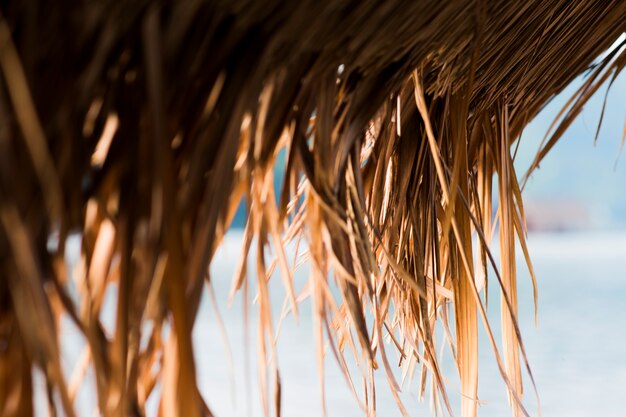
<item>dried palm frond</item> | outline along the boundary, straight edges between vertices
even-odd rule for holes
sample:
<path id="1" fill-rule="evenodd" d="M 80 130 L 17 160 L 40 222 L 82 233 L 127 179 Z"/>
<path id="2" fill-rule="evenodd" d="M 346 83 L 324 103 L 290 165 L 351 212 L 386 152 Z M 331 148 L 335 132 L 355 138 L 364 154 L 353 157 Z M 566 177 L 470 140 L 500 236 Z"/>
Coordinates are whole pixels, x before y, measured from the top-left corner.
<path id="1" fill-rule="evenodd" d="M 551 1 L 349 1 L 212 0 L 60 1 L 21 0 L 1 2 L 0 11 L 0 345 L 0 414 L 33 415 L 33 365 L 44 373 L 51 410 L 61 407 L 71 417 L 77 387 L 88 366 L 94 370 L 99 412 L 103 416 L 144 415 L 147 398 L 158 396 L 160 415 L 198 416 L 211 414 L 198 391 L 191 336 L 208 267 L 242 200 L 248 209 L 243 252 L 233 286 L 235 292 L 257 276 L 260 331 L 258 347 L 264 411 L 280 413 L 281 388 L 267 281 L 274 267 L 280 271 L 291 312 L 298 314 L 298 298 L 284 244 L 305 237 L 312 271 L 309 284 L 321 373 L 325 340 L 345 371 L 344 349 L 352 351 L 361 363 L 368 390 L 358 397 L 370 414 L 376 411 L 372 374 L 381 362 L 402 412 L 399 387 L 385 352 L 398 349 L 406 372 L 421 370 L 419 392 L 422 396 L 430 374 L 435 398 L 451 411 L 436 353 L 436 325 L 440 322 L 453 348 L 460 375 L 463 417 L 476 416 L 479 326 L 485 327 L 508 392 L 514 416 L 529 415 L 522 405 L 522 365 L 530 371 L 517 324 L 516 263 L 514 245 L 519 241 L 534 280 L 525 240 L 525 224 L 520 187 L 510 150 L 525 126 L 551 98 L 592 65 L 590 76 L 564 111 L 562 119 L 537 156 L 536 167 L 600 85 L 622 70 L 626 62 L 623 42 L 595 62 L 626 29 L 626 0 Z M 68 317 L 84 336 L 88 346 L 70 383 L 63 374 L 59 351 L 60 325 Z M 486 272 L 492 265 L 501 290 L 503 341 L 500 350 L 485 314 Z M 72 274 L 65 262 L 66 242 L 71 233 L 81 236 L 80 260 Z M 108 288 L 117 287 L 114 330 L 107 330 L 101 315 Z M 278 153 L 287 152 L 284 184 L 277 190 L 274 179 Z M 495 229 L 499 232 L 500 263 L 488 251 Z M 246 274 L 249 252 L 256 258 L 256 276 Z M 329 288 L 337 286 L 342 300 L 337 304 Z M 275 249 L 276 260 L 267 259 L 266 247 Z M 479 262 L 474 263 L 474 246 L 478 246 Z M 497 176 L 497 198 L 491 182 Z"/>

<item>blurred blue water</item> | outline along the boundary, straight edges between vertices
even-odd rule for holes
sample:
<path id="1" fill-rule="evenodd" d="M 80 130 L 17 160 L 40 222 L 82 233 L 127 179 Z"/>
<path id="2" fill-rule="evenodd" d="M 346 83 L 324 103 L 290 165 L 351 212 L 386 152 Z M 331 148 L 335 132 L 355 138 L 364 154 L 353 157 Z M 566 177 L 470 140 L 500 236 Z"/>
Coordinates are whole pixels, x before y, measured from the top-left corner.
<path id="1" fill-rule="evenodd" d="M 539 281 L 539 326 L 534 328 L 532 292 L 529 276 L 522 264 L 519 269 L 520 327 L 541 400 L 543 416 L 624 416 L 622 394 L 626 380 L 626 234 L 577 233 L 554 235 L 530 235 L 529 243 Z M 245 350 L 244 323 L 240 296 L 229 309 L 225 304 L 235 263 L 238 258 L 239 235 L 232 232 L 212 267 L 212 274 L 219 307 L 226 325 L 234 359 L 234 386 L 213 309 L 205 299 L 194 335 L 199 370 L 198 375 L 203 394 L 218 416 L 262 416 L 259 398 L 255 347 Z M 278 345 L 278 359 L 283 389 L 283 416 L 321 416 L 319 381 L 315 359 L 315 350 L 309 302 L 302 304 L 298 325 L 291 316 L 284 323 Z M 483 403 L 477 415 L 485 417 L 510 415 L 505 391 L 490 348 L 484 335 L 481 339 L 479 400 Z M 326 361 L 326 402 L 329 416 L 363 416 L 352 396 L 333 358 L 329 355 Z M 380 416 L 400 416 L 387 386 L 383 369 L 376 370 L 378 411 Z M 429 404 L 417 402 L 417 383 L 404 387 L 402 397 L 411 415 L 428 415 Z M 459 402 L 458 379 L 449 355 L 446 351 L 444 372 L 450 384 L 449 394 L 457 411 Z M 490 283 L 491 298 L 488 312 L 495 332 L 499 338 L 499 303 L 495 281 Z M 275 318 L 279 313 L 284 293 L 277 276 L 272 285 Z M 537 408 L 529 381 L 525 378 L 525 403 L 531 415 L 537 415 Z M 257 342 L 255 308 L 251 308 L 250 341 Z M 307 280 L 307 272 L 303 270 L 296 277 L 297 289 Z M 389 344 L 387 350 L 392 364 L 397 356 Z M 245 373 L 244 358 L 248 353 L 251 372 Z M 359 393 L 358 370 L 353 363 L 352 369 Z"/>
<path id="2" fill-rule="evenodd" d="M 531 234 L 528 241 L 538 279 L 539 293 L 539 324 L 535 329 L 531 284 L 525 265 L 519 265 L 518 273 L 520 310 L 518 318 L 530 365 L 534 374 L 542 404 L 542 415 L 547 417 L 624 416 L 623 394 L 626 381 L 626 233 L 595 233 Z M 249 339 L 245 337 L 242 293 L 238 293 L 230 308 L 227 301 L 235 265 L 240 256 L 241 232 L 229 232 L 210 269 L 218 307 L 223 318 L 233 359 L 231 367 L 213 306 L 205 292 L 194 332 L 194 345 L 197 362 L 197 376 L 202 393 L 217 416 L 262 416 L 256 356 L 258 305 L 250 306 Z M 285 319 L 279 337 L 277 358 L 282 380 L 283 416 L 320 416 L 322 412 L 310 302 L 305 300 L 300 307 L 299 322 L 290 315 Z M 503 383 L 483 330 L 481 330 L 479 368 L 480 375 L 479 396 L 481 402 L 478 417 L 498 417 L 510 415 Z M 328 415 L 338 417 L 364 415 L 358 407 L 333 357 L 329 353 L 325 361 L 325 390 Z M 68 377 L 81 355 L 85 343 L 68 321 L 63 321 L 62 358 Z M 374 372 L 377 383 L 377 407 L 379 416 L 400 416 L 387 384 L 383 369 Z M 96 403 L 92 370 L 88 371 L 75 405 L 79 416 L 91 416 Z M 457 415 L 460 396 L 458 378 L 448 350 L 442 349 L 443 372 L 448 384 L 448 391 Z M 417 384 L 403 384 L 401 396 L 411 415 L 430 415 L 428 402 L 417 401 Z M 499 305 L 497 284 L 492 278 L 489 282 L 490 299 L 488 311 L 495 335 L 499 338 Z M 278 275 L 270 280 L 274 325 L 280 313 L 285 294 Z M 111 288 L 105 302 L 102 317 L 109 331 L 113 329 L 115 289 Z M 43 379 L 37 374 L 37 415 L 46 415 Z M 538 415 L 536 402 L 527 377 L 524 404 L 532 416 Z M 296 291 L 301 291 L 308 278 L 307 269 L 299 269 L 295 276 Z M 358 393 L 362 395 L 358 369 L 354 361 L 348 359 Z M 398 357 L 392 346 L 386 345 L 392 367 Z M 148 416 L 156 416 L 156 402 L 150 400 Z M 439 332 L 440 348 L 443 335 Z"/>

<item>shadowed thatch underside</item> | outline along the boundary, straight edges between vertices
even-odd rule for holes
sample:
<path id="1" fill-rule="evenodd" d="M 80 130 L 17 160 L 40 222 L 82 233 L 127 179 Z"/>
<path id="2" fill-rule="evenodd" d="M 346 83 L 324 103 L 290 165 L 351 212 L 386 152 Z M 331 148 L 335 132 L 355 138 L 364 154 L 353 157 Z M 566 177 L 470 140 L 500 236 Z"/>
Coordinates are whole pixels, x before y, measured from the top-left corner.
<path id="1" fill-rule="evenodd" d="M 279 409 L 280 389 L 266 276 L 277 266 L 294 313 L 298 312 L 291 267 L 282 248 L 287 241 L 305 238 L 309 249 L 301 255 L 312 265 L 307 295 L 312 296 L 320 369 L 325 342 L 336 355 L 350 350 L 364 366 L 368 389 L 357 395 L 364 409 L 374 412 L 372 369 L 386 373 L 394 393 L 398 388 L 385 353 L 397 349 L 407 370 L 417 365 L 420 395 L 429 380 L 441 407 L 450 409 L 435 352 L 435 330 L 445 329 L 460 373 L 462 414 L 469 417 L 476 415 L 478 326 L 485 326 L 516 417 L 524 414 L 520 364 L 528 367 L 515 319 L 517 311 L 515 241 L 520 242 L 533 276 L 524 239 L 524 212 L 510 148 L 539 109 L 613 44 L 626 28 L 626 0 L 474 1 L 281 1 L 60 1 L 18 0 L 1 2 L 0 33 L 0 415 L 33 415 L 31 366 L 43 370 L 51 400 L 71 416 L 76 389 L 87 367 L 94 369 L 99 411 L 105 416 L 143 415 L 147 397 L 158 396 L 162 416 L 211 415 L 197 391 L 191 337 L 203 285 L 211 282 L 206 270 L 242 198 L 248 210 L 244 253 L 232 288 L 237 291 L 248 280 L 257 280 L 260 317 L 260 370 L 272 384 L 263 388 L 265 413 Z M 595 64 L 538 155 L 537 164 L 601 84 L 625 67 L 624 41 Z M 59 324 L 66 314 L 87 338 L 86 357 L 69 383 L 64 376 L 59 357 Z M 498 350 L 485 315 L 485 272 L 490 262 L 497 266 L 502 304 L 502 345 Z M 110 335 L 99 321 L 104 292 L 113 283 L 117 288 L 115 331 Z M 77 231 L 82 237 L 81 257 L 71 276 L 64 261 L 65 239 Z M 284 187 L 274 189 L 274 166 L 279 149 L 288 154 Z M 502 257 L 496 263 L 486 248 L 496 230 Z M 256 273 L 248 276 L 245 261 L 251 251 L 257 263 Z M 338 286 L 342 299 L 334 299 L 328 286 Z M 266 259 L 266 246 L 274 247 L 275 260 Z M 481 254 L 475 263 L 473 244 Z M 382 343 L 389 333 L 393 344 Z"/>

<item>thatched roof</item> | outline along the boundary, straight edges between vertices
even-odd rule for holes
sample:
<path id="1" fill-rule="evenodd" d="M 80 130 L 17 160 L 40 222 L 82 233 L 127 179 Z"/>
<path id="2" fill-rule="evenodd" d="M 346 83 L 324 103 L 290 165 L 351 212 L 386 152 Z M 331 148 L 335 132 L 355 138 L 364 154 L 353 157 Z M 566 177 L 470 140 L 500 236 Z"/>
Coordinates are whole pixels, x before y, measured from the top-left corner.
<path id="1" fill-rule="evenodd" d="M 419 389 L 423 393 L 427 374 L 445 408 L 449 408 L 435 352 L 436 322 L 451 328 L 462 387 L 462 413 L 467 417 L 476 415 L 478 327 L 485 325 L 516 416 L 523 414 L 520 362 L 528 367 L 515 319 L 517 306 L 515 240 L 525 249 L 523 204 L 510 150 L 524 127 L 550 99 L 587 68 L 626 30 L 626 0 L 474 1 L 200 1 L 60 1 L 18 0 L 2 2 L 0 24 L 0 331 L 0 409 L 4 415 L 32 415 L 32 364 L 44 372 L 51 397 L 71 417 L 74 392 L 61 372 L 58 333 L 60 317 L 68 314 L 86 337 L 97 388 L 99 410 L 104 416 L 143 415 L 146 397 L 159 394 L 162 415 L 198 416 L 211 414 L 197 392 L 191 334 L 208 266 L 242 198 L 248 210 L 244 253 L 232 288 L 239 289 L 245 280 L 258 280 L 263 339 L 259 349 L 275 393 L 265 411 L 280 406 L 279 370 L 269 358 L 275 353 L 266 276 L 277 265 L 295 314 L 297 305 L 283 243 L 303 236 L 308 244 L 315 329 L 321 358 L 325 327 L 331 330 L 331 351 L 353 350 L 368 368 L 383 367 L 394 390 L 398 389 L 385 354 L 392 348 L 401 352 L 403 367 L 419 362 L 423 375 Z M 625 66 L 624 42 L 597 61 L 538 156 L 538 163 L 599 85 Z M 502 288 L 502 349 L 498 349 L 484 312 L 485 290 L 476 284 L 493 259 L 487 249 L 493 230 L 498 230 L 501 258 L 495 276 Z M 99 319 L 104 292 L 114 282 L 119 288 L 115 332 L 107 335 Z M 82 235 L 81 259 L 72 279 L 64 261 L 65 241 L 71 232 Z M 275 190 L 273 179 L 276 154 L 283 148 L 288 153 L 284 186 Z M 247 275 L 245 257 L 252 251 L 259 270 Z M 267 259 L 263 247 L 273 245 L 277 260 Z M 339 287 L 342 300 L 333 299 L 327 285 Z M 382 342 L 388 332 L 394 337 L 391 346 Z M 372 409 L 371 394 L 359 397 Z M 497 175 L 495 202 L 491 179 Z M 474 263 L 474 245 L 482 255 Z"/>

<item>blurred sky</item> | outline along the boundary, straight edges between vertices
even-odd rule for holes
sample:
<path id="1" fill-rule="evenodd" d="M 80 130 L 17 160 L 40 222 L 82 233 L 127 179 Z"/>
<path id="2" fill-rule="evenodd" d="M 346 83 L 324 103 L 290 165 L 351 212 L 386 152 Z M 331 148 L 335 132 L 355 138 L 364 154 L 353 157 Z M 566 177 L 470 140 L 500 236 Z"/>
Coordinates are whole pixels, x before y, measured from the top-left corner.
<path id="1" fill-rule="evenodd" d="M 525 204 L 530 205 L 546 201 L 571 201 L 578 202 L 589 210 L 590 226 L 597 229 L 614 228 L 626 228 L 626 152 L 619 152 L 626 121 L 626 70 L 615 81 L 609 91 L 604 117 L 597 143 L 594 147 L 594 138 L 599 119 L 607 85 L 603 86 L 587 104 L 583 112 L 574 122 L 568 130 L 543 161 L 539 169 L 533 173 L 524 191 Z M 527 127 L 523 133 L 515 164 L 520 180 L 532 161 L 544 136 L 553 120 L 569 98 L 583 82 L 585 76 L 581 76 L 550 102 L 536 118 Z"/>

